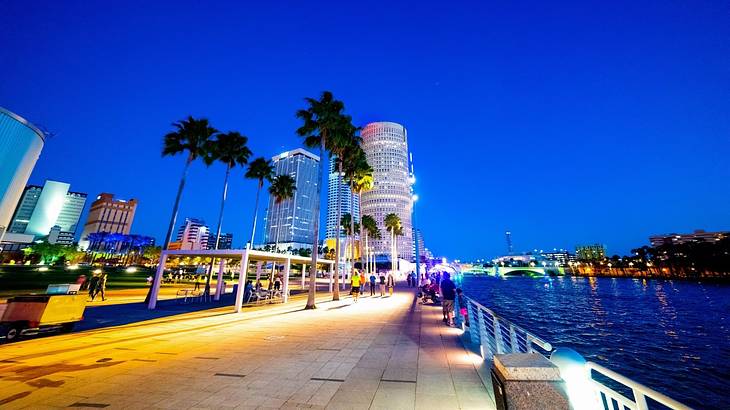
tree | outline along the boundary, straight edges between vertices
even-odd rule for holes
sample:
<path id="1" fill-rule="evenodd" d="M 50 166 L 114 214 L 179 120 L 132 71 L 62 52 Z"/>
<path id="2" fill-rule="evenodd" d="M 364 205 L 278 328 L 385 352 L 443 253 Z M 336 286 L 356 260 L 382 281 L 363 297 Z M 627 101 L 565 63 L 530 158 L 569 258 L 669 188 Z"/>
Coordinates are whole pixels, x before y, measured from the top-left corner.
<path id="1" fill-rule="evenodd" d="M 251 236 L 249 247 L 253 249 L 256 226 L 257 220 L 257 216 L 260 192 L 266 180 L 271 181 L 274 173 L 274 169 L 270 160 L 267 160 L 260 156 L 250 163 L 247 171 L 245 174 L 245 178 L 258 180 L 258 186 L 255 203 L 254 214 Z"/>
<path id="2" fill-rule="evenodd" d="M 368 215 L 361 215 L 361 233 L 362 231 L 364 241 L 362 254 L 366 257 L 363 259 L 367 262 L 362 266 L 369 266 L 369 254 L 368 241 L 370 237 L 375 238 L 380 237 L 380 233 L 378 229 L 377 224 L 375 220 L 372 216 Z M 368 268 L 367 271 L 369 273 L 372 271 Z"/>
<path id="3" fill-rule="evenodd" d="M 368 163 L 365 154 L 360 145 L 361 140 L 358 137 L 353 139 L 355 143 L 345 152 L 344 160 L 346 160 L 345 175 L 350 184 L 351 196 L 351 203 L 354 203 L 354 196 L 356 193 L 362 210 L 362 193 L 373 188 L 373 170 Z M 354 236 L 353 239 L 353 246 L 351 251 L 353 263 L 352 270 L 354 276 L 354 260 L 355 256 L 354 247 Z M 351 224 L 352 226 L 355 222 L 353 218 Z M 361 251 L 361 257 L 365 253 Z M 355 228 L 351 226 L 351 230 Z"/>
<path id="4" fill-rule="evenodd" d="M 62 257 L 66 255 L 68 251 L 73 249 L 67 246 L 58 244 L 52 244 L 46 241 L 36 243 L 24 250 L 25 256 L 36 255 L 40 258 L 40 264 L 52 264 Z"/>
<path id="5" fill-rule="evenodd" d="M 384 224 L 386 228 L 391 234 L 391 271 L 395 273 L 397 265 L 397 250 L 396 237 L 403 234 L 403 231 L 400 217 L 396 213 L 387 214 L 384 220 Z"/>
<path id="6" fill-rule="evenodd" d="M 302 124 L 297 130 L 297 134 L 304 138 L 304 145 L 310 148 L 319 147 L 321 158 L 326 150 L 330 155 L 344 138 L 345 140 L 349 135 L 349 129 L 353 127 L 351 117 L 344 114 L 344 103 L 334 98 L 332 92 L 324 91 L 319 100 L 312 98 L 305 98 L 308 107 L 296 111 L 296 117 L 302 120 Z M 318 252 L 313 252 L 310 267 L 310 284 L 308 298 L 305 309 L 315 309 L 316 279 Z M 316 205 L 313 214 L 314 222 L 313 249 L 318 249 L 320 209 L 319 201 L 315 201 Z M 323 180 L 323 167 L 321 163 L 318 169 L 317 199 L 321 197 L 321 186 L 327 182 Z M 339 300 L 339 290 L 337 284 L 338 279 L 335 274 L 335 283 L 333 295 L 333 300 Z"/>
<path id="7" fill-rule="evenodd" d="M 274 199 L 275 204 L 279 205 L 284 201 L 292 198 L 296 189 L 296 180 L 289 175 L 278 175 L 273 180 L 268 190 L 270 194 Z M 276 224 L 277 226 L 275 240 L 275 249 L 278 249 L 281 221 L 277 219 Z"/>

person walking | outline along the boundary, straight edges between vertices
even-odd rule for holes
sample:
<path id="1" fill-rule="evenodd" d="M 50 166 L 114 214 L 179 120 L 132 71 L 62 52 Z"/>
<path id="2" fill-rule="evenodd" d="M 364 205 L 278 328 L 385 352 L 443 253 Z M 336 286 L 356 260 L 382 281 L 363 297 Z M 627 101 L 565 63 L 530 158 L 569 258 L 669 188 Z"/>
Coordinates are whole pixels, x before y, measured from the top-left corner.
<path id="1" fill-rule="evenodd" d="M 95 296 L 98 280 L 99 282 L 99 275 L 97 274 L 93 274 L 89 281 L 88 288 L 88 294 L 92 301 L 93 301 Z"/>
<path id="2" fill-rule="evenodd" d="M 253 291 L 253 289 L 252 280 L 247 280 L 244 289 L 244 294 L 243 299 L 244 297 L 244 303 L 249 303 L 252 297 Z"/>
<path id="3" fill-rule="evenodd" d="M 92 302 L 96 296 L 100 293 L 101 293 L 102 301 L 105 301 L 105 290 L 107 279 L 107 274 L 103 273 L 99 278 L 97 282 L 95 291 L 93 296 L 92 297 Z"/>
<path id="4" fill-rule="evenodd" d="M 198 275 L 195 276 L 194 291 L 198 291 L 200 287 L 200 276 Z"/>
<path id="5" fill-rule="evenodd" d="M 469 320 L 467 304 L 466 299 L 461 288 L 457 288 L 456 291 L 460 309 L 460 313 L 464 322 L 465 326 L 469 327 Z"/>
<path id="6" fill-rule="evenodd" d="M 449 273 L 444 273 L 440 285 L 440 289 L 442 297 L 443 321 L 449 326 L 453 325 L 454 301 L 456 297 L 456 285 L 451 281 Z"/>
<path id="7" fill-rule="evenodd" d="M 360 270 L 359 275 L 361 286 L 361 293 L 364 294 L 366 286 L 369 282 L 365 277 L 363 272 L 361 271 Z"/>
<path id="8" fill-rule="evenodd" d="M 355 302 L 357 302 L 359 297 L 360 287 L 361 284 L 360 279 L 361 277 L 357 273 L 351 276 L 351 293 Z"/>
<path id="9" fill-rule="evenodd" d="M 374 273 L 372 273 L 369 278 L 370 286 L 370 296 L 375 296 L 375 291 L 376 283 L 377 279 Z"/>
<path id="10" fill-rule="evenodd" d="M 280 276 L 277 274 L 274 279 L 274 290 L 277 291 L 281 290 L 281 284 L 282 284 Z"/>
<path id="11" fill-rule="evenodd" d="M 387 286 L 389 292 L 389 296 L 392 296 L 393 294 L 395 283 L 392 273 L 388 273 L 388 275 L 386 279 L 386 288 Z"/>
<path id="12" fill-rule="evenodd" d="M 380 285 L 380 294 L 381 298 L 385 296 L 386 278 L 385 276 L 382 272 L 379 277 Z"/>

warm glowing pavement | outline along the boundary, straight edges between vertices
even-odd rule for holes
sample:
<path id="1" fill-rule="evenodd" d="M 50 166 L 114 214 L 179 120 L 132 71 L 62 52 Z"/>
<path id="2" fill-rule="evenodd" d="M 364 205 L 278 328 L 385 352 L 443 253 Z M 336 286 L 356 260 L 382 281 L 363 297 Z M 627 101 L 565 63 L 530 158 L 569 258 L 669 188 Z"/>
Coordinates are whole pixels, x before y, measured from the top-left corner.
<path id="1" fill-rule="evenodd" d="M 456 329 L 443 326 L 439 308 L 414 303 L 413 292 L 404 290 L 389 298 L 363 298 L 355 305 L 349 297 L 340 302 L 320 303 L 315 311 L 295 310 L 303 305 L 302 299 L 286 305 L 273 305 L 246 310 L 241 314 L 230 313 L 230 308 L 204 311 L 118 327 L 24 341 L 0 347 L 0 408 L 56 408 L 73 406 L 79 408 L 280 408 L 467 409 L 482 409 L 494 406 L 475 368 L 481 362 L 480 357 L 464 350 L 459 344 Z"/>

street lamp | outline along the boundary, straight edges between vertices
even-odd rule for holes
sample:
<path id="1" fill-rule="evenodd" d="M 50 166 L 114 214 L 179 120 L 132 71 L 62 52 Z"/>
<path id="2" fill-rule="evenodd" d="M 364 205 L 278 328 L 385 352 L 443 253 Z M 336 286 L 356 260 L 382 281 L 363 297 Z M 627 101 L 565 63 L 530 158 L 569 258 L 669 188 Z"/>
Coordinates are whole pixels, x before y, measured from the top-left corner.
<path id="1" fill-rule="evenodd" d="M 413 193 L 412 198 L 413 203 L 412 216 L 412 226 L 413 232 L 415 239 L 415 246 L 416 268 L 416 278 L 420 278 L 421 273 L 420 272 L 420 261 L 419 242 L 419 238 L 418 231 L 416 227 L 416 208 L 415 206 L 418 199 L 418 195 Z M 412 184 L 415 183 L 415 177 L 411 175 Z"/>

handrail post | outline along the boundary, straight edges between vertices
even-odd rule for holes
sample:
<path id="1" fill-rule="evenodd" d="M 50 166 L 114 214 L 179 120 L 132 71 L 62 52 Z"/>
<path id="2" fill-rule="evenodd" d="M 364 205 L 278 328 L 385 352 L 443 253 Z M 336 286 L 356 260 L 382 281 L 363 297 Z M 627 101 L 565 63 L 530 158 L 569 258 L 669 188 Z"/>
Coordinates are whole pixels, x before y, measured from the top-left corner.
<path id="1" fill-rule="evenodd" d="M 496 354 L 500 354 L 504 353 L 504 347 L 502 339 L 501 331 L 501 327 L 499 323 L 499 319 L 495 316 L 493 316 L 494 329 L 495 345 L 497 350 Z"/>
<path id="2" fill-rule="evenodd" d="M 510 338 L 511 352 L 514 353 L 521 353 L 519 345 L 517 339 L 517 337 L 514 325 L 511 322 L 509 326 Z"/>
<path id="3" fill-rule="evenodd" d="M 481 344 L 480 337 L 480 330 L 481 328 L 479 320 L 479 309 L 469 300 L 467 303 L 468 308 L 468 313 L 470 316 L 470 335 L 472 343 L 476 345 Z"/>

